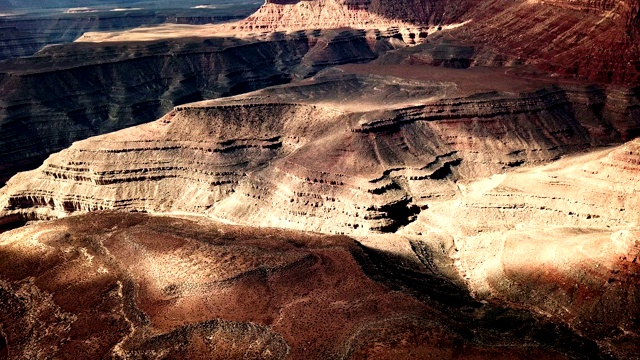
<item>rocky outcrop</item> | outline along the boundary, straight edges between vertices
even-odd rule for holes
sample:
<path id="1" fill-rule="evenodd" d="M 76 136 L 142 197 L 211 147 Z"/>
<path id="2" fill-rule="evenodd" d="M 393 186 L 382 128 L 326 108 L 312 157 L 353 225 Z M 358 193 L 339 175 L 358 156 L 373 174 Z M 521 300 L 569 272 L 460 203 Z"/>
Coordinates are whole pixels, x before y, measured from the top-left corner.
<path id="1" fill-rule="evenodd" d="M 435 203 L 402 231 L 423 236 L 450 236 L 458 250 L 454 256 L 461 272 L 478 298 L 524 307 L 557 319 L 589 338 L 598 339 L 601 346 L 617 358 L 630 359 L 637 355 L 640 331 L 638 293 L 640 270 L 637 263 L 640 253 L 637 210 L 640 205 L 638 182 L 640 158 L 640 141 L 634 140 L 619 146 L 563 159 L 543 167 L 535 167 L 498 175 L 466 185 L 462 184 L 460 197 L 455 200 Z"/>
<path id="2" fill-rule="evenodd" d="M 75 143 L 71 148 L 51 157 L 36 171 L 19 174 L 8 183 L 0 196 L 4 219 L 65 216 L 70 213 L 106 209 L 203 214 L 237 223 L 339 233 L 392 232 L 410 223 L 432 202 L 454 197 L 459 192 L 456 180 L 469 181 L 525 164 L 545 163 L 567 154 L 621 139 L 638 128 L 629 111 L 632 106 L 616 94 L 590 88 L 548 88 L 520 94 L 484 93 L 454 97 L 455 86 L 451 84 L 406 81 L 398 78 L 326 74 L 297 85 L 278 87 L 238 97 L 180 106 L 156 122 Z M 592 106 L 592 91 L 604 93 L 602 106 Z"/>
<path id="3" fill-rule="evenodd" d="M 640 56 L 637 38 L 637 4 L 633 1 L 605 2 L 577 2 L 489 1 L 484 5 L 462 3 L 411 1 L 405 3 L 323 0 L 319 1 L 284 1 L 268 2 L 248 19 L 236 23 L 197 28 L 186 26 L 143 28 L 121 33 L 90 33 L 81 38 L 82 42 L 108 42 L 104 45 L 86 44 L 50 48 L 33 57 L 4 63 L 0 81 L 3 96 L 0 106 L 0 120 L 3 130 L 0 136 L 0 154 L 4 160 L 0 170 L 0 183 L 18 171 L 34 167 L 46 156 L 67 146 L 73 141 L 152 120 L 164 114 L 177 104 L 239 93 L 288 81 L 297 76 L 308 76 L 331 65 L 372 60 L 381 52 L 411 44 L 435 41 L 442 37 L 453 37 L 458 44 L 451 51 L 443 50 L 445 58 L 413 56 L 409 62 L 458 67 L 481 65 L 509 66 L 526 63 L 558 75 L 595 79 L 599 81 L 638 85 L 637 60 Z M 210 38 L 214 33 L 230 37 L 225 40 L 220 38 L 191 42 L 178 38 L 192 36 Z M 352 27 L 360 30 L 322 31 L 317 28 Z M 407 9 L 419 9 L 414 16 L 407 15 Z M 553 45 L 541 49 L 539 41 Z M 57 123 L 53 130 L 44 124 Z M 541 20 L 546 26 L 535 26 Z"/>
<path id="4" fill-rule="evenodd" d="M 268 0 L 264 5 L 248 18 L 230 26 L 234 31 L 253 32 L 293 31 L 297 30 L 314 29 L 341 28 L 374 29 L 397 34 L 402 37 L 406 43 L 414 43 L 425 39 L 428 33 L 428 28 L 423 29 L 403 19 L 392 19 L 377 15 L 369 10 L 370 1 L 349 0 L 345 1 L 341 0 L 292 1 Z"/>
<path id="5" fill-rule="evenodd" d="M 0 75 L 0 125 L 2 129 L 0 133 L 0 183 L 18 171 L 35 167 L 50 153 L 61 150 L 77 140 L 154 120 L 163 115 L 176 105 L 199 100 L 250 91 L 267 86 L 288 82 L 296 76 L 307 76 L 329 66 L 342 63 L 367 61 L 375 58 L 377 50 L 394 48 L 386 38 L 370 41 L 366 33 L 358 31 L 328 31 L 315 33 L 275 34 L 263 39 L 216 38 L 197 41 L 189 40 L 107 45 L 77 44 L 54 47 L 42 51 L 36 56 L 6 62 Z"/>
<path id="6" fill-rule="evenodd" d="M 136 123 L 137 115 L 194 100 L 243 92 L 298 77 L 298 82 L 228 98 L 179 105 L 156 121 L 81 141 L 47 159 L 40 168 L 14 176 L 0 191 L 0 232 L 36 219 L 66 218 L 11 230 L 0 236 L 0 301 L 6 311 L 0 313 L 0 354 L 37 357 L 43 343 L 49 352 L 71 352 L 95 338 L 102 339 L 87 350 L 96 356 L 142 357 L 160 352 L 176 358 L 205 353 L 262 358 L 405 357 L 499 357 L 635 358 L 640 350 L 639 231 L 640 118 L 637 81 L 637 1 L 488 1 L 478 4 L 454 2 L 280 1 L 270 1 L 250 20 L 230 25 L 240 36 L 193 41 L 138 41 L 171 32 L 175 27 L 84 37 L 106 44 L 77 44 L 64 57 L 51 48 L 35 58 L 12 62 L 12 71 L 0 76 L 0 84 L 13 102 L 2 109 L 12 120 L 2 127 L 9 156 L 38 148 L 37 137 L 23 134 L 43 134 L 42 148 L 15 161 L 51 151 L 78 132 L 77 138 Z M 245 228 L 144 215 L 139 212 L 194 217 L 252 226 Z M 374 64 L 321 69 L 347 62 L 364 62 L 411 42 L 423 44 L 387 53 Z M 346 238 L 292 233 L 274 227 L 359 236 L 359 243 Z M 58 103 L 69 126 L 49 130 L 48 122 Z M 319 23 L 362 28 L 336 31 L 299 30 Z M 594 85 L 559 75 L 632 85 Z M 41 59 L 55 59 L 49 67 L 33 69 Z M 116 43 L 115 39 L 138 40 L 135 46 Z M 119 86 L 101 89 L 105 78 Z M 108 209 L 130 212 L 83 214 Z M 129 107 L 109 107 L 114 98 Z M 98 313 L 111 321 L 92 321 Z M 411 29 L 422 26 L 426 37 Z"/>
<path id="7" fill-rule="evenodd" d="M 603 82 L 623 83 L 634 85 L 640 84 L 640 72 L 638 64 L 640 57 L 640 35 L 637 24 L 639 4 L 637 0 L 625 1 L 545 1 L 541 2 L 533 1 L 509 2 L 492 1 L 488 4 L 469 12 L 465 18 L 474 20 L 464 26 L 452 30 L 453 36 L 462 41 L 518 58 L 523 62 L 532 64 L 543 70 L 569 77 L 580 77 Z"/>
<path id="8" fill-rule="evenodd" d="M 334 0 L 293 1 L 267 1 L 256 13 L 241 21 L 217 27 L 197 29 L 165 28 L 148 28 L 119 33 L 92 33 L 82 37 L 80 41 L 99 42 L 189 36 L 208 36 L 213 33 L 255 36 L 260 33 L 349 27 L 353 28 L 375 30 L 396 36 L 408 44 L 420 44 L 442 36 L 453 38 L 478 47 L 482 53 L 497 53 L 518 63 L 526 63 L 553 74 L 571 78 L 584 78 L 600 82 L 636 85 L 640 83 L 640 72 L 638 62 L 640 54 L 639 0 L 583 1 L 487 0 L 480 3 L 473 1 L 437 1 L 424 0 L 380 1 Z"/>
<path id="9" fill-rule="evenodd" d="M 623 227 L 635 224 L 638 220 L 638 214 L 634 210 L 640 205 L 637 193 L 638 160 L 640 156 L 638 140 L 634 140 L 621 146 L 561 160 L 541 168 L 525 169 L 504 175 L 498 175 L 471 185 L 463 191 L 464 201 L 454 208 L 464 213 L 473 214 L 473 222 L 469 222 L 460 228 L 461 234 L 472 234 L 479 229 L 494 229 L 501 231 L 525 227 L 570 226 L 581 228 L 610 228 Z"/>
<path id="10" fill-rule="evenodd" d="M 18 175 L 0 193 L 5 223 L 108 208 L 132 211 L 171 212 L 176 216 L 201 214 L 248 224 L 362 234 L 360 246 L 349 240 L 275 230 L 225 226 L 148 215 L 100 212 L 22 227 L 0 235 L 0 289 L 6 310 L 0 316 L 9 354 L 37 354 L 42 344 L 52 344 L 48 351 L 75 351 L 64 339 L 84 339 L 79 334 L 105 334 L 89 350 L 100 356 L 114 352 L 131 357 L 162 350 L 179 356 L 225 349 L 245 349 L 258 341 L 271 355 L 287 353 L 294 357 L 325 358 L 344 353 L 355 358 L 387 351 L 451 355 L 451 349 L 498 358 L 520 357 L 521 342 L 526 342 L 526 356 L 548 352 L 569 358 L 634 358 L 638 351 L 639 305 L 638 174 L 640 167 L 640 140 L 563 158 L 544 166 L 529 166 L 609 139 L 610 133 L 595 129 L 593 121 L 569 123 L 555 99 L 564 91 L 577 107 L 590 90 L 547 90 L 517 95 L 497 94 L 459 98 L 477 113 L 473 119 L 443 95 L 451 86 L 372 77 L 313 78 L 298 86 L 283 86 L 228 99 L 181 106 L 157 122 L 82 141 L 52 157 L 39 170 Z M 99 311 L 112 319 L 107 330 L 85 320 Z M 352 302 L 374 301 L 374 312 L 353 312 Z M 350 87 L 378 89 L 370 98 L 355 96 Z M 509 108 L 509 119 L 523 118 L 512 129 L 500 114 Z M 523 168 L 482 178 L 487 169 L 497 172 L 517 165 Z M 410 334 L 412 341 L 379 345 Z M 426 102 L 406 107 L 407 99 Z M 456 339 L 450 347 L 442 345 L 443 339 Z M 404 96 L 389 100 L 398 89 Z M 64 295 L 73 288 L 73 301 Z M 375 236 L 380 231 L 401 233 Z"/>

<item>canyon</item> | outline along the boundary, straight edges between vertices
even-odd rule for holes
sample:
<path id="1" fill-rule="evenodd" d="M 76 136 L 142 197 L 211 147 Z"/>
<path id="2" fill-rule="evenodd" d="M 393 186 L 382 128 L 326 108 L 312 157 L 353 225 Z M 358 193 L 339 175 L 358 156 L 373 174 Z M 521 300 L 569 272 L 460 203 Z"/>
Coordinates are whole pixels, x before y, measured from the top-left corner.
<path id="1" fill-rule="evenodd" d="M 166 23 L 183 24 L 198 24 L 217 23 L 241 19 L 251 14 L 258 7 L 254 4 L 238 3 L 232 2 L 204 8 L 193 9 L 200 3 L 192 1 L 186 1 L 179 4 L 167 4 L 159 0 L 151 5 L 143 2 L 65 2 L 49 1 L 45 4 L 27 1 L 22 1 L 11 4 L 0 3 L 0 60 L 33 55 L 46 46 L 73 42 L 88 31 L 116 31 Z M 79 8 L 79 4 L 85 5 Z"/>
<path id="2" fill-rule="evenodd" d="M 622 84 L 631 89 L 637 86 L 640 70 L 638 1 L 567 6 L 560 2 L 549 3 L 492 1 L 480 9 L 471 4 L 442 2 L 436 6 L 428 2 L 400 3 L 396 6 L 377 2 L 357 4 L 325 0 L 322 6 L 305 8 L 306 1 L 289 4 L 267 3 L 248 19 L 232 23 L 207 25 L 167 24 L 114 32 L 88 32 L 72 44 L 47 47 L 33 56 L 0 62 L 0 88 L 3 95 L 0 99 L 0 154 L 4 160 L 0 170 L 0 185 L 19 171 L 33 169 L 50 154 L 66 148 L 74 141 L 154 120 L 169 112 L 174 105 L 236 94 L 312 76 L 323 68 L 338 64 L 367 62 L 400 48 L 419 43 L 454 43 L 455 47 L 440 46 L 438 64 L 429 56 L 410 56 L 407 60 L 386 56 L 391 65 L 406 61 L 436 65 L 467 67 L 472 66 L 511 67 L 525 64 L 557 76 L 594 80 L 598 82 Z M 340 32 L 307 28 L 323 23 L 322 16 L 336 12 L 332 26 L 357 28 Z M 538 52 L 538 41 L 555 44 L 553 48 Z M 313 24 L 291 22 L 302 17 L 318 20 Z M 50 118 L 64 125 L 59 127 L 46 126 Z M 414 15 L 407 15 L 407 9 L 415 9 Z M 63 127 L 68 132 L 56 133 Z"/>
<path id="3" fill-rule="evenodd" d="M 640 155 L 640 1 L 453 1 L 269 0 L 249 17 L 235 22 L 208 25 L 164 24 L 121 31 L 87 32 L 74 43 L 47 47 L 34 55 L 2 62 L 0 111 L 0 173 L 7 182 L 0 190 L 0 303 L 10 311 L 0 314 L 0 352 L 10 358 L 72 356 L 95 358 L 209 358 L 348 359 L 375 358 L 634 359 L 640 349 L 640 230 L 638 226 Z"/>
<path id="4" fill-rule="evenodd" d="M 294 85 L 285 85 L 228 98 L 181 105 L 157 121 L 75 143 L 71 148 L 50 156 L 38 170 L 17 174 L 0 193 L 0 201 L 8 218 L 53 218 L 77 211 L 115 209 L 151 212 L 185 212 L 223 218 L 231 222 L 331 233 L 365 233 L 394 230 L 411 221 L 431 201 L 457 196 L 459 181 L 473 181 L 513 167 L 545 163 L 573 153 L 634 136 L 638 131 L 637 94 L 576 86 L 559 87 L 552 85 L 520 93 L 474 92 L 457 83 L 430 82 L 376 75 L 361 75 L 333 69 Z M 495 79 L 496 73 L 475 74 L 454 69 L 451 79 L 459 72 L 476 81 Z M 590 99 L 599 97 L 603 103 L 594 104 Z M 255 211 L 262 208 L 274 208 L 268 212 Z"/>
<path id="5" fill-rule="evenodd" d="M 365 35 L 358 31 L 347 30 L 308 34 L 276 35 L 263 41 L 255 39 L 216 38 L 199 40 L 159 41 L 101 46 L 88 43 L 65 45 L 44 49 L 33 57 L 19 58 L 6 63 L 5 72 L 0 75 L 0 89 L 4 95 L 0 101 L 0 153 L 3 159 L 0 169 L 0 182 L 19 171 L 38 165 L 48 154 L 64 149 L 74 141 L 154 120 L 171 110 L 175 105 L 249 91 L 264 87 L 288 82 L 295 77 L 314 73 L 328 66 L 349 62 L 360 62 L 374 59 L 377 55 L 369 48 Z M 315 47 L 319 40 L 323 42 L 316 47 L 337 47 L 338 53 L 324 54 Z M 379 39 L 380 47 L 389 46 L 387 40 Z M 52 122 L 61 125 L 54 127 L 48 126 Z"/>

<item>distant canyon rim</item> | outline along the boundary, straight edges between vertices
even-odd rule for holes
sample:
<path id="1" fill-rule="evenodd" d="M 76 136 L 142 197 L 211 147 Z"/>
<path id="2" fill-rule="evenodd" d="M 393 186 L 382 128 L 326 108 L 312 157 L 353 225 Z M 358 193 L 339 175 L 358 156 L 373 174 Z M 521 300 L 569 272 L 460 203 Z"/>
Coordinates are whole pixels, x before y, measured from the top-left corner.
<path id="1" fill-rule="evenodd" d="M 111 358 L 476 359 L 635 359 L 640 349 L 640 122 L 640 1 L 505 1 L 268 0 L 255 13 L 240 21 L 206 25 L 164 24 L 121 31 L 87 32 L 72 43 L 46 47 L 33 55 L 0 61 L 0 180 L 7 182 L 0 190 L 0 305 L 9 310 L 0 315 L 0 355 L 13 359 L 61 357 Z"/>

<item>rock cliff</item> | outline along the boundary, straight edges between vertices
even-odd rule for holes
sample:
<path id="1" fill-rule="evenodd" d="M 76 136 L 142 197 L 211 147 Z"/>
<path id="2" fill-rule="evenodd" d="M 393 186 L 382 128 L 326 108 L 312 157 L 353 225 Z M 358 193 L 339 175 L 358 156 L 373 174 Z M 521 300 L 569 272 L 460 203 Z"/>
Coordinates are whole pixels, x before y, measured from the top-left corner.
<path id="1" fill-rule="evenodd" d="M 227 25 L 202 30 L 173 28 L 147 28 L 119 33 L 90 33 L 79 40 L 93 42 L 144 39 L 159 39 L 169 36 L 174 37 L 196 32 L 201 36 L 214 33 L 249 34 L 277 31 L 289 31 L 349 27 L 395 33 L 407 44 L 423 43 L 432 37 L 448 36 L 479 47 L 484 51 L 497 52 L 520 63 L 532 64 L 545 71 L 568 77 L 580 77 L 602 82 L 635 85 L 640 84 L 640 25 L 640 0 L 582 1 L 487 0 L 480 3 L 473 1 L 428 1 L 424 0 L 382 1 L 333 0 L 293 1 L 267 1 L 257 12 L 246 19 Z"/>
<path id="2" fill-rule="evenodd" d="M 68 52 L 53 47 L 36 56 L 11 62 L 11 70 L 0 75 L 0 88 L 8 99 L 0 109 L 9 121 L 1 122 L 6 170 L 65 146 L 70 141 L 150 120 L 149 113 L 159 120 L 82 140 L 46 159 L 38 169 L 14 175 L 0 191 L 0 245 L 0 303 L 10 311 L 0 313 L 0 356 L 38 357 L 44 343 L 53 352 L 89 351 L 94 356 L 142 357 L 160 353 L 180 358 L 217 351 L 227 357 L 272 358 L 454 357 L 483 358 L 636 358 L 640 348 L 640 217 L 640 88 L 638 84 L 638 1 L 403 1 L 273 0 L 247 20 L 218 27 L 163 26 L 120 33 L 88 34 Z M 237 32 L 236 36 L 211 38 L 211 29 Z M 304 29 L 325 24 L 351 29 L 326 30 Z M 196 37 L 188 40 L 157 40 L 187 33 Z M 331 236 L 289 231 L 301 230 L 341 235 Z M 96 314 L 111 321 L 92 322 Z M 202 99 L 244 93 L 216 100 Z M 102 341 L 85 345 L 96 336 Z"/>
<path id="3" fill-rule="evenodd" d="M 637 0 L 592 2 L 588 1 L 522 1 L 502 3 L 498 1 L 488 3 L 480 8 L 468 13 L 469 25 L 454 30 L 454 36 L 470 44 L 474 43 L 504 54 L 518 57 L 521 61 L 532 64 L 544 70 L 570 77 L 582 77 L 598 81 L 631 84 L 640 84 L 640 34 L 638 24 L 638 11 L 640 4 Z"/>
<path id="4" fill-rule="evenodd" d="M 453 83 L 411 81 L 399 78 L 328 73 L 296 85 L 277 87 L 237 97 L 180 106 L 156 122 L 75 143 L 71 148 L 52 156 L 37 170 L 16 175 L 1 192 L 0 201 L 5 219 L 55 217 L 71 213 L 107 209 L 155 212 L 183 212 L 206 215 L 238 223 L 338 233 L 366 234 L 372 231 L 392 232 L 416 219 L 416 215 L 432 201 L 455 197 L 459 191 L 455 180 L 470 181 L 525 164 L 546 163 L 564 155 L 635 135 L 639 128 L 633 97 L 624 93 L 576 87 L 561 88 L 551 87 L 518 94 L 500 93 L 478 93 L 467 95 Z M 602 93 L 600 106 L 591 100 Z"/>
<path id="5" fill-rule="evenodd" d="M 377 57 L 376 52 L 394 47 L 386 38 L 370 41 L 366 33 L 358 31 L 328 31 L 312 33 L 277 34 L 261 39 L 214 38 L 206 40 L 191 39 L 132 44 L 128 43 L 104 45 L 76 44 L 54 47 L 41 51 L 37 56 L 5 62 L 0 75 L 0 149 L 0 184 L 18 171 L 35 167 L 49 154 L 67 147 L 74 141 L 154 120 L 168 112 L 174 105 L 249 91 L 267 86 L 289 82 L 292 78 L 308 76 L 326 67 L 342 63 L 367 61 Z"/>
<path id="6" fill-rule="evenodd" d="M 309 29 L 344 28 L 371 29 L 386 31 L 394 31 L 401 35 L 408 44 L 425 39 L 428 33 L 428 28 L 421 29 L 414 24 L 403 19 L 391 19 L 376 14 L 369 9 L 371 1 L 353 0 L 325 0 L 307 1 L 267 0 L 264 5 L 248 18 L 230 26 L 234 31 L 249 32 L 291 31 Z"/>
<path id="7" fill-rule="evenodd" d="M 422 43 L 434 35 L 438 36 L 441 32 L 482 48 L 483 51 L 496 51 L 525 63 L 533 64 L 544 70 L 570 77 L 583 77 L 598 81 L 631 84 L 640 84 L 640 0 L 567 1 L 490 0 L 479 3 L 475 1 L 447 1 L 407 0 L 398 1 L 362 0 L 274 1 L 268 0 L 255 14 L 237 24 L 236 29 L 255 31 L 280 31 L 298 29 L 337 27 L 372 28 L 382 29 L 397 28 L 406 43 Z"/>
<path id="8" fill-rule="evenodd" d="M 0 104 L 0 154 L 4 159 L 0 173 L 0 183 L 19 170 L 34 168 L 49 154 L 64 148 L 74 141 L 152 120 L 164 114 L 174 106 L 182 103 L 240 93 L 310 75 L 322 68 L 341 63 L 370 61 L 383 52 L 410 44 L 454 42 L 471 50 L 471 60 L 460 63 L 448 58 L 439 63 L 415 57 L 412 61 L 468 67 L 480 65 L 503 66 L 532 65 L 554 76 L 591 79 L 601 83 L 625 83 L 630 89 L 639 84 L 638 5 L 637 0 L 582 2 L 555 1 L 549 2 L 490 0 L 480 5 L 473 2 L 455 2 L 409 1 L 399 2 L 323 0 L 319 1 L 269 1 L 247 19 L 231 24 L 195 27 L 182 25 L 140 28 L 135 30 L 112 33 L 88 33 L 79 40 L 83 43 L 47 49 L 36 56 L 0 64 L 0 88 L 3 94 Z M 326 31 L 330 27 L 350 27 L 362 30 Z M 44 125 L 52 121 L 59 125 L 53 128 Z M 191 42 L 180 38 L 199 37 Z M 551 44 L 541 48 L 540 42 Z M 63 128 L 71 131 L 56 132 Z"/>

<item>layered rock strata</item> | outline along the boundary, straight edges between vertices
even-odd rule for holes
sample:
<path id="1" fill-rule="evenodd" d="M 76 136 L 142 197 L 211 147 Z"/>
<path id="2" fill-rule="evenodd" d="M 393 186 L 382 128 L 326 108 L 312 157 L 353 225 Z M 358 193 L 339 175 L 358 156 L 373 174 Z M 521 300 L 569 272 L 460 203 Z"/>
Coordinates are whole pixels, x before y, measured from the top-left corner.
<path id="1" fill-rule="evenodd" d="M 302 32 L 289 35 L 276 34 L 260 39 L 215 38 L 206 40 L 183 40 L 179 41 L 105 45 L 77 44 L 50 48 L 33 57 L 4 62 L 0 77 L 0 158 L 0 184 L 18 171 L 35 167 L 50 153 L 61 150 L 75 141 L 157 119 L 178 104 L 245 92 L 271 85 L 288 82 L 297 75 L 303 77 L 335 64 L 367 61 L 377 57 L 376 52 L 394 47 L 386 38 L 371 42 L 363 31 L 327 31 L 323 32 Z"/>
<path id="2" fill-rule="evenodd" d="M 530 1 L 508 2 L 492 1 L 468 13 L 468 19 L 472 20 L 468 25 L 452 30 L 452 35 L 469 44 L 473 44 L 517 58 L 523 62 L 532 64 L 546 71 L 569 77 L 581 77 L 603 82 L 624 83 L 631 85 L 640 84 L 640 34 L 638 24 L 638 11 L 640 4 L 637 0 L 596 2 L 584 1 Z"/>
<path id="3" fill-rule="evenodd" d="M 549 88 L 520 94 L 486 93 L 454 97 L 455 84 L 419 82 L 390 78 L 339 74 L 320 76 L 300 85 L 279 87 L 238 97 L 180 106 L 156 122 L 75 143 L 71 148 L 51 157 L 37 170 L 16 175 L 2 190 L 0 197 L 4 222 L 22 219 L 64 216 L 70 213 L 107 209 L 156 212 L 184 212 L 205 215 L 239 223 L 338 233 L 366 234 L 372 231 L 391 232 L 414 221 L 417 215 L 434 201 L 453 198 L 460 192 L 457 180 L 469 181 L 522 165 L 549 162 L 563 155 L 621 139 L 638 128 L 614 93 L 604 105 L 615 116 L 603 117 L 604 111 L 595 111 L 588 101 L 590 89 Z"/>
<path id="4" fill-rule="evenodd" d="M 638 85 L 638 63 L 637 1 L 599 2 L 579 2 L 489 1 L 485 4 L 412 1 L 399 3 L 323 0 L 305 1 L 267 2 L 257 13 L 245 20 L 231 24 L 194 27 L 179 25 L 155 28 L 147 27 L 119 33 L 91 33 L 81 38 L 82 42 L 110 42 L 105 45 L 79 45 L 50 48 L 34 57 L 2 63 L 0 87 L 4 95 L 0 104 L 0 154 L 4 160 L 0 170 L 0 184 L 17 171 L 31 168 L 40 163 L 44 157 L 67 146 L 73 141 L 155 119 L 177 104 L 254 90 L 261 87 L 286 82 L 297 76 L 307 76 L 325 67 L 341 63 L 369 61 L 384 51 L 428 40 L 451 37 L 463 45 L 443 59 L 413 56 L 410 62 L 461 67 L 480 65 L 503 65 L 531 64 L 556 75 L 591 78 L 604 82 Z M 183 41 L 180 37 L 197 37 L 227 36 L 226 41 L 220 38 L 193 42 Z M 347 27 L 367 29 L 356 31 L 323 31 L 318 28 Z M 540 49 L 539 39 L 553 45 Z M 56 127 L 45 126 L 55 120 Z M 535 26 L 541 20 L 545 26 Z"/>
<path id="5" fill-rule="evenodd" d="M 527 63 L 553 74 L 574 78 L 586 78 L 600 82 L 636 85 L 640 82 L 640 46 L 639 17 L 640 2 L 636 0 L 600 1 L 575 1 L 487 0 L 480 3 L 472 1 L 441 1 L 409 0 L 397 1 L 316 0 L 312 1 L 267 1 L 257 12 L 246 19 L 232 24 L 205 28 L 146 28 L 118 33 L 90 33 L 79 40 L 93 42 L 133 40 L 187 36 L 192 33 L 202 37 L 217 33 L 254 35 L 264 32 L 327 28 L 345 28 L 372 29 L 395 34 L 407 44 L 417 44 L 429 41 L 432 37 L 449 36 L 480 48 L 481 53 L 492 52 L 520 63 Z"/>
<path id="6" fill-rule="evenodd" d="M 428 27 L 422 28 L 401 19 L 391 19 L 375 14 L 369 10 L 371 1 L 347 0 L 288 1 L 276 0 L 269 0 L 252 15 L 236 24 L 230 25 L 231 29 L 244 32 L 260 32 L 291 31 L 308 29 L 337 28 L 371 29 L 394 32 L 402 36 L 405 42 L 412 43 L 424 41 L 430 31 Z"/>
<path id="7" fill-rule="evenodd" d="M 583 335 L 598 339 L 602 347 L 618 358 L 629 359 L 637 354 L 640 335 L 640 308 L 638 288 L 640 281 L 640 234 L 638 230 L 640 141 L 635 140 L 623 145 L 563 159 L 546 166 L 520 170 L 498 175 L 464 186 L 458 199 L 435 204 L 428 210 L 421 213 L 417 221 L 405 228 L 404 232 L 428 237 L 446 234 L 454 241 L 457 251 L 455 255 L 459 268 L 478 298 L 491 300 L 529 308 L 562 321 Z M 453 219 L 466 219 L 462 223 Z"/>

